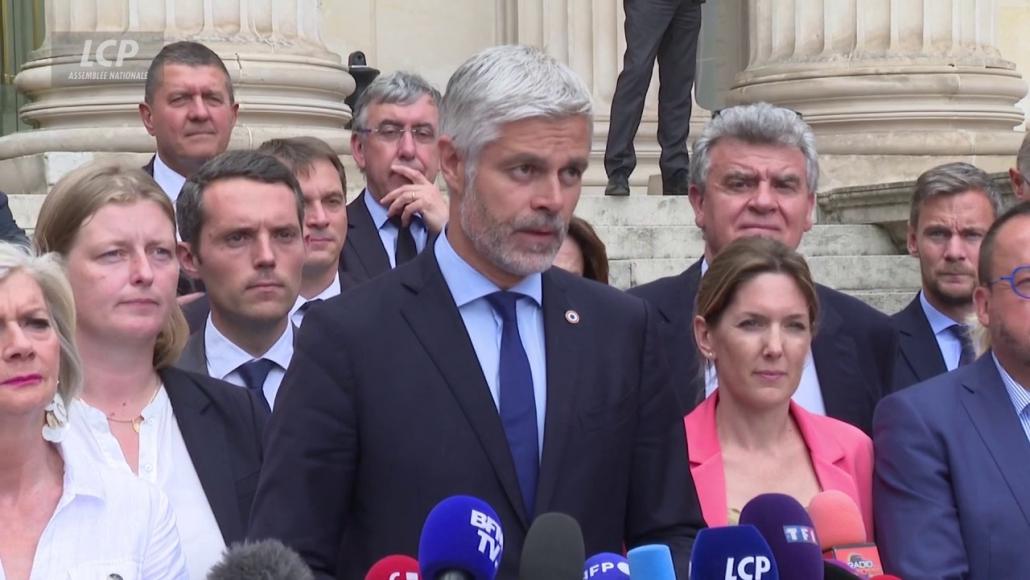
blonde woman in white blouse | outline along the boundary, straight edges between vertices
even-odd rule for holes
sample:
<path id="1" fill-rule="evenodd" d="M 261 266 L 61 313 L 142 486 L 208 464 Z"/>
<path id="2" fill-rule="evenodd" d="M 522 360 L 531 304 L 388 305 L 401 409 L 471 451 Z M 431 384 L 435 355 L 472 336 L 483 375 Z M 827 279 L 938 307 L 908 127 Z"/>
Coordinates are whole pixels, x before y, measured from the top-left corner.
<path id="1" fill-rule="evenodd" d="M 73 340 L 75 317 L 73 298 L 60 266 L 53 257 L 32 258 L 21 248 L 0 242 L 0 580 L 33 580 L 113 578 L 148 580 L 181 580 L 188 577 L 168 499 L 158 490 L 126 474 L 92 464 L 61 443 L 67 433 L 65 406 L 81 384 L 81 372 Z"/>

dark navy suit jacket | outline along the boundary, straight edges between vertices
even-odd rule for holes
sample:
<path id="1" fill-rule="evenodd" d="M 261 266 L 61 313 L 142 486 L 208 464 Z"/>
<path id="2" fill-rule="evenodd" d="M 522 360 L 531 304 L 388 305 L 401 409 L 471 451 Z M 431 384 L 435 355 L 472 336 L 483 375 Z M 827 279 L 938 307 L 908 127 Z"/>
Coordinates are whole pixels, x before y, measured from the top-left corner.
<path id="1" fill-rule="evenodd" d="M 0 240 L 21 245 L 29 245 L 29 241 L 24 230 L 17 225 L 10 208 L 7 194 L 0 192 Z"/>
<path id="2" fill-rule="evenodd" d="M 886 571 L 909 580 L 951 579 L 988 580 L 1030 578 L 1030 445 L 992 357 L 989 353 L 973 363 L 888 396 L 877 407 L 874 426 L 875 455 L 874 502 L 877 543 Z"/>
<path id="3" fill-rule="evenodd" d="M 920 302 L 918 294 L 908 306 L 891 317 L 891 321 L 899 335 L 898 356 L 894 369 L 893 391 L 904 388 L 926 380 L 948 371 L 938 343 Z"/>
<path id="4" fill-rule="evenodd" d="M 891 388 L 897 341 L 896 333 L 891 327 L 887 316 L 857 299 L 822 285 L 817 285 L 820 310 L 817 333 L 812 341 L 812 352 L 827 415 L 851 424 L 870 434 L 875 405 Z M 688 413 L 704 399 L 705 383 L 693 334 L 693 319 L 701 272 L 701 260 L 680 274 L 629 289 L 629 293 L 644 298 L 655 306 L 662 318 L 662 336 L 684 414 Z"/>

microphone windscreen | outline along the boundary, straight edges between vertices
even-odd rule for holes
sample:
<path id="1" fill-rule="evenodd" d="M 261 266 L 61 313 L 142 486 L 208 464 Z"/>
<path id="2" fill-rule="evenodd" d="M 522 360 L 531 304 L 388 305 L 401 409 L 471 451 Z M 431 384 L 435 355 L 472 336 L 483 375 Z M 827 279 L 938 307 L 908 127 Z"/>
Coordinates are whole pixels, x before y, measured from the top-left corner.
<path id="1" fill-rule="evenodd" d="M 494 580 L 503 554 L 503 535 L 500 525 L 500 519 L 493 508 L 480 499 L 469 496 L 452 496 L 442 501 L 431 510 L 424 523 L 420 538 L 418 560 L 422 577 L 426 580 L 436 580 L 442 573 L 450 571 L 462 571 L 476 580 Z"/>
<path id="2" fill-rule="evenodd" d="M 824 560 L 824 580 L 863 580 L 863 577 L 856 575 L 847 565 L 834 560 Z"/>
<path id="3" fill-rule="evenodd" d="M 824 576 L 822 554 L 811 519 L 804 507 L 791 496 L 780 494 L 770 493 L 758 495 L 746 504 L 740 513 L 739 524 L 753 524 L 765 539 L 772 551 L 779 571 L 780 580 L 822 580 Z"/>
<path id="4" fill-rule="evenodd" d="M 390 555 L 381 559 L 372 566 L 366 575 L 365 580 L 420 580 L 419 567 L 419 563 L 412 557 L 405 555 Z"/>
<path id="5" fill-rule="evenodd" d="M 520 564 L 519 580 L 581 580 L 585 561 L 585 549 L 581 530 L 576 520 L 568 515 L 559 513 L 545 513 L 536 518 L 529 529 L 523 547 Z"/>
<path id="6" fill-rule="evenodd" d="M 690 580 L 723 580 L 727 578 L 750 578 L 754 580 L 779 580 L 779 574 L 777 565 L 771 549 L 757 528 L 751 525 L 741 525 L 701 529 L 696 537 L 690 563 Z"/>
<path id="7" fill-rule="evenodd" d="M 599 553 L 588 559 L 584 565 L 583 576 L 583 580 L 630 580 L 630 575 L 629 561 L 626 558 L 618 554 L 610 553 Z"/>
<path id="8" fill-rule="evenodd" d="M 902 579 L 894 575 L 884 574 L 874 576 L 869 580 L 900 580 Z"/>
<path id="9" fill-rule="evenodd" d="M 297 553 L 278 540 L 267 539 L 262 541 L 238 543 L 227 548 L 221 561 L 208 571 L 207 580 L 314 580 L 314 576 L 309 567 Z"/>
<path id="10" fill-rule="evenodd" d="M 630 577 L 634 580 L 676 580 L 676 577 L 670 550 L 668 546 L 661 544 L 641 546 L 630 550 L 627 555 L 630 567 Z"/>
<path id="11" fill-rule="evenodd" d="M 829 490 L 815 494 L 808 507 L 808 511 L 818 538 L 821 550 L 825 551 L 834 546 L 866 543 L 868 540 L 862 515 L 858 506 L 847 494 L 837 490 Z"/>

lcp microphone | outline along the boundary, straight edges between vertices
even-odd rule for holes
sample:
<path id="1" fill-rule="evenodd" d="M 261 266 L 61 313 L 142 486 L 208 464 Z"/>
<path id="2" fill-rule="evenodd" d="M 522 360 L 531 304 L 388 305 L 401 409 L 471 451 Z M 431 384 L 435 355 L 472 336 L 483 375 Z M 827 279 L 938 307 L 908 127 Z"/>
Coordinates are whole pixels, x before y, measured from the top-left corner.
<path id="1" fill-rule="evenodd" d="M 696 536 L 690 563 L 690 580 L 780 580 L 778 569 L 771 549 L 757 528 L 751 525 L 704 528 Z"/>
<path id="2" fill-rule="evenodd" d="M 423 580 L 493 580 L 496 576 L 502 558 L 504 541 L 499 517 L 491 506 L 479 498 L 458 495 L 447 498 L 434 507 L 426 518 L 420 537 L 418 559 Z"/>

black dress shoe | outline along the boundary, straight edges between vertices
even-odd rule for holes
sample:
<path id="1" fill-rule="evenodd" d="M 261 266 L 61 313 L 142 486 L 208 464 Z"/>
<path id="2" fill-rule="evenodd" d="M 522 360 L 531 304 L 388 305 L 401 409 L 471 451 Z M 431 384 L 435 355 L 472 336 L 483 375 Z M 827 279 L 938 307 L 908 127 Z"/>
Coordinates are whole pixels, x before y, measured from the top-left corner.
<path id="1" fill-rule="evenodd" d="M 663 195 L 668 196 L 672 196 L 676 195 L 681 196 L 688 195 L 689 191 L 689 172 L 683 170 L 679 170 L 673 175 L 671 179 L 663 179 Z"/>
<path id="2" fill-rule="evenodd" d="M 628 177 L 619 175 L 614 175 L 609 178 L 604 194 L 607 196 L 630 196 L 630 191 L 628 181 Z"/>

